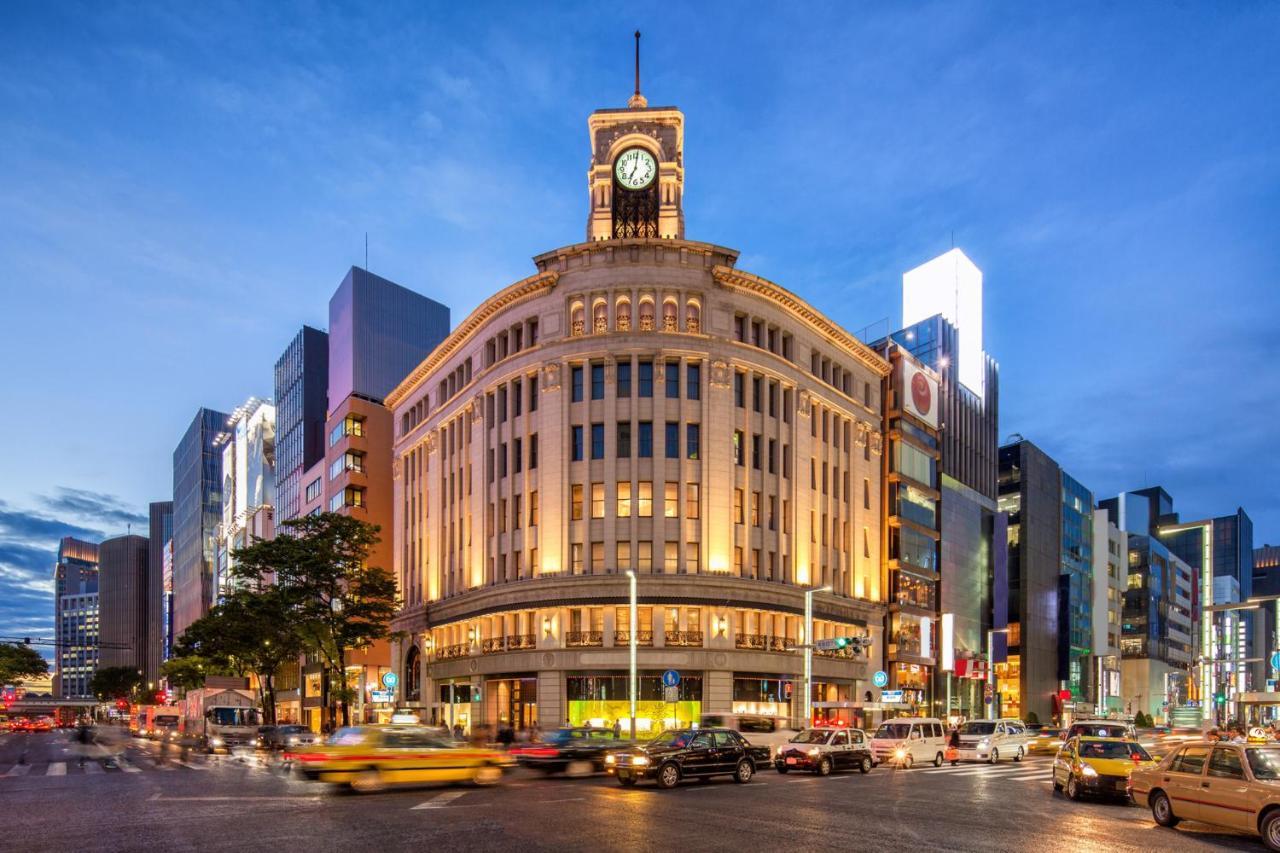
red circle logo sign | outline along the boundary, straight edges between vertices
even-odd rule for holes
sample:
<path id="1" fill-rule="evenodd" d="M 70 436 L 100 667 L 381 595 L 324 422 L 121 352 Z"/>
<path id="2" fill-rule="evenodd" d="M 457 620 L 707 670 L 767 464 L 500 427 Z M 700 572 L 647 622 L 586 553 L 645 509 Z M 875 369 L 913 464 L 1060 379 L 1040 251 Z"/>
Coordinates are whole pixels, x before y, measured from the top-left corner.
<path id="1" fill-rule="evenodd" d="M 917 372 L 912 376 L 911 387 L 912 399 L 915 407 L 922 416 L 929 416 L 932 405 L 932 390 L 928 381 L 924 374 Z"/>

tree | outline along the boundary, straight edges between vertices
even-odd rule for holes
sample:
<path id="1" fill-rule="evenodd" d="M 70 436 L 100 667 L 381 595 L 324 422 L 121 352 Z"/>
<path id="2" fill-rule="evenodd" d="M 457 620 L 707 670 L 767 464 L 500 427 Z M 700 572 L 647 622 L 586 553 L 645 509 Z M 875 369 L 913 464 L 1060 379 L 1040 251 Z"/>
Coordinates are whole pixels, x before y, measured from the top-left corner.
<path id="1" fill-rule="evenodd" d="M 1033 711 L 1028 711 L 1023 719 L 1027 724 L 1034 725 L 1039 724 L 1039 719 L 1037 714 Z"/>
<path id="2" fill-rule="evenodd" d="M 167 679 L 170 686 L 179 690 L 185 691 L 199 688 L 203 686 L 207 675 L 218 674 L 217 667 L 206 664 L 205 660 L 194 654 L 179 656 L 175 647 L 174 655 L 161 666 L 161 674 Z"/>
<path id="3" fill-rule="evenodd" d="M 43 676 L 48 673 L 48 663 L 42 656 L 28 645 L 3 641 L 0 645 L 0 685 L 20 685 L 24 680 Z"/>
<path id="4" fill-rule="evenodd" d="M 379 540 L 379 527 L 345 515 L 324 513 L 284 522 L 290 532 L 280 533 L 272 540 L 257 540 L 251 545 L 234 553 L 233 576 L 253 588 L 262 589 L 273 580 L 283 591 L 294 626 L 306 649 L 322 657 L 332 677 L 330 697 L 340 702 L 342 725 L 349 725 L 351 690 L 345 677 L 347 653 L 390 635 L 389 622 L 399 608 L 394 577 L 384 568 L 367 565 L 370 553 Z"/>
<path id="5" fill-rule="evenodd" d="M 96 671 L 91 679 L 90 690 L 100 701 L 107 701 L 123 699 L 136 700 L 144 681 L 143 674 L 135 668 L 127 667 L 106 667 Z"/>

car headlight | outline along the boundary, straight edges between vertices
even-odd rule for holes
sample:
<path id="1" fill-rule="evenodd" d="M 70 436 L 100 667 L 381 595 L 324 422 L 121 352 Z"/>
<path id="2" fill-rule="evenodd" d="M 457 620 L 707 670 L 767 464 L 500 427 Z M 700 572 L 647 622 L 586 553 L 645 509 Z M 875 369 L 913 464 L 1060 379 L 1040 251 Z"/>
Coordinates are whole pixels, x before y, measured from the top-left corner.
<path id="1" fill-rule="evenodd" d="M 1085 777 L 1093 778 L 1098 776 L 1097 771 L 1092 767 L 1088 765 L 1082 765 L 1081 774 Z"/>
<path id="2" fill-rule="evenodd" d="M 286 739 L 286 743 L 289 745 L 294 745 L 299 742 L 299 738 L 296 736 L 288 736 Z"/>
<path id="3" fill-rule="evenodd" d="M 615 755 L 611 754 L 607 754 L 605 758 L 605 763 L 609 765 L 613 765 L 617 763 L 617 759 Z"/>
<path id="4" fill-rule="evenodd" d="M 895 758 L 901 760 L 906 758 L 907 753 L 904 748 L 898 747 L 895 752 Z"/>
<path id="5" fill-rule="evenodd" d="M 990 738 L 985 737 L 980 740 L 979 745 L 984 747 L 990 745 Z"/>
<path id="6" fill-rule="evenodd" d="M 820 750 L 816 747 L 808 750 L 808 755 L 812 757 L 816 757 L 820 754 Z"/>
<path id="7" fill-rule="evenodd" d="M 649 758 L 645 756 L 636 756 L 632 758 L 631 763 L 638 766 L 644 766 L 649 764 Z"/>
<path id="8" fill-rule="evenodd" d="M 223 739 L 219 737 L 212 737 L 209 741 L 210 745 L 215 747 L 224 745 Z"/>

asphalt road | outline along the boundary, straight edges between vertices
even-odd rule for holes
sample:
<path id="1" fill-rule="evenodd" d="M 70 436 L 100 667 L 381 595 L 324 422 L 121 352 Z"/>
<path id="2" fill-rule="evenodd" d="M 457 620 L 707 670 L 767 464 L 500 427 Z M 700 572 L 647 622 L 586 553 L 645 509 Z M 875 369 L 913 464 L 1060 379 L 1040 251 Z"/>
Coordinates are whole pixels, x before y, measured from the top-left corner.
<path id="1" fill-rule="evenodd" d="M 1048 757 L 1033 757 L 1021 763 L 899 770 L 880 767 L 867 774 L 840 774 L 824 779 L 798 774 L 761 773 L 747 786 L 724 779 L 661 791 L 647 785 L 623 790 L 612 778 L 548 779 L 517 770 L 498 788 L 422 787 L 365 795 L 349 794 L 295 778 L 282 768 L 259 759 L 191 756 L 181 764 L 175 752 L 162 764 L 156 744 L 122 739 L 122 762 L 91 755 L 83 767 L 67 734 L 0 734 L 0 813 L 4 814 L 0 851 L 141 850 L 491 850 L 550 851 L 827 849 L 856 850 L 1039 851 L 1263 850 L 1260 841 L 1189 822 L 1172 831 L 1155 826 L 1147 809 L 1125 804 L 1071 801 L 1050 789 Z"/>

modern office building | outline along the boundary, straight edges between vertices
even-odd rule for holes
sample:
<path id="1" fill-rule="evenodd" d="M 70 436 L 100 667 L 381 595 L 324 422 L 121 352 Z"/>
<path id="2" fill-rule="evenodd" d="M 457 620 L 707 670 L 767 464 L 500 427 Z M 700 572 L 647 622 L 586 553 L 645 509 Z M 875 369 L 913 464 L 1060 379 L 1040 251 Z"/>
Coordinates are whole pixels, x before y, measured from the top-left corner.
<path id="1" fill-rule="evenodd" d="M 88 680 L 96 669 L 97 657 L 97 602 L 99 553 L 97 544 L 65 536 L 60 542 L 54 570 L 54 605 L 55 649 L 53 691 L 55 698 L 69 698 L 87 695 Z"/>
<path id="2" fill-rule="evenodd" d="M 883 355 L 891 345 L 904 349 L 940 378 L 936 414 L 939 451 L 936 506 L 939 528 L 937 610 L 934 617 L 935 645 L 946 661 L 933 670 L 929 713 L 970 718 L 987 713 L 982 684 L 993 657 L 987 641 L 994 643 L 996 661 L 1005 661 L 1005 603 L 1007 579 L 1004 524 L 996 503 L 999 372 L 995 361 L 985 352 L 982 328 L 983 274 L 961 250 L 954 249 L 903 274 L 903 328 L 871 345 Z"/>
<path id="3" fill-rule="evenodd" d="M 1043 722 L 1094 713 L 1096 680 L 1090 676 L 1093 627 L 1093 495 L 1033 443 L 1017 435 L 1000 449 L 999 509 L 1008 514 L 1008 660 L 996 665 L 997 690 L 1003 715 L 1025 717 L 1032 712 Z"/>
<path id="4" fill-rule="evenodd" d="M 329 339 L 327 333 L 304 325 L 275 363 L 274 382 L 277 425 L 276 430 L 276 518 L 278 522 L 298 517 L 302 503 L 303 473 L 324 458 L 329 354 Z"/>
<path id="5" fill-rule="evenodd" d="M 1124 694 L 1122 688 L 1121 643 L 1128 560 L 1127 536 L 1111 519 L 1108 509 L 1100 507 L 1093 511 L 1092 585 L 1091 596 L 1092 628 L 1090 677 L 1094 679 L 1095 710 L 1102 715 L 1124 712 Z"/>
<path id="6" fill-rule="evenodd" d="M 107 538 L 99 547 L 99 597 L 100 667 L 126 667 L 142 671 L 145 680 L 155 683 L 154 673 L 147 673 L 148 655 L 151 643 L 151 625 L 149 621 L 149 555 L 148 538 L 136 534 Z"/>
<path id="7" fill-rule="evenodd" d="M 217 533 L 217 545 L 215 594 L 219 599 L 231 589 L 230 571 L 234 563 L 234 552 L 252 543 L 255 538 L 270 539 L 275 536 L 276 464 L 276 408 L 271 403 L 252 397 L 235 410 L 227 420 L 224 431 L 214 440 L 222 455 L 222 514 Z"/>
<path id="8" fill-rule="evenodd" d="M 217 529 L 222 517 L 222 452 L 215 442 L 225 428 L 228 414 L 201 407 L 196 414 L 173 454 L 173 625 L 172 638 L 175 642 L 190 624 L 205 614 L 212 604 L 217 553 Z"/>
<path id="9" fill-rule="evenodd" d="M 160 679 L 160 668 L 167 655 L 169 605 L 166 601 L 165 578 L 165 565 L 166 549 L 172 538 L 172 522 L 173 506 L 172 501 L 152 502 L 149 507 L 149 522 L 146 601 L 148 629 L 148 641 L 144 669 L 147 680 L 158 683 Z"/>
<path id="10" fill-rule="evenodd" d="M 387 397 L 395 416 L 395 566 L 406 606 L 393 626 L 406 637 L 395 644 L 404 704 L 419 708 L 424 719 L 470 726 L 616 722 L 627 718 L 630 624 L 628 571 L 636 573 L 639 731 L 688 723 L 708 710 L 802 717 L 809 698 L 817 715 L 859 720 L 876 666 L 847 649 L 814 655 L 812 693 L 805 697 L 800 644 L 834 636 L 870 637 L 874 662 L 882 660 L 886 589 L 882 523 L 883 384 L 889 362 L 780 285 L 736 268 L 737 251 L 685 239 L 682 212 L 684 116 L 674 107 L 649 108 L 638 94 L 630 107 L 591 114 L 588 241 L 537 255 L 534 274 L 489 297 Z M 680 672 L 679 685 L 666 697 L 659 676 L 668 668 Z M 806 593 L 813 595 L 813 637 L 803 634 Z"/>

